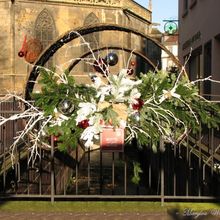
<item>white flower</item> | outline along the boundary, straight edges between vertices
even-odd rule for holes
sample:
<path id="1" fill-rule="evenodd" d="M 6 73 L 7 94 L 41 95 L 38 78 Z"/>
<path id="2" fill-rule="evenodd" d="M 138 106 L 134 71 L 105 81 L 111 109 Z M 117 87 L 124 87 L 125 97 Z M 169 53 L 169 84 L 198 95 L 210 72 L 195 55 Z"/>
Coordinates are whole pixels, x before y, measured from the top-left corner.
<path id="1" fill-rule="evenodd" d="M 133 104 L 137 103 L 137 98 L 138 100 L 141 96 L 141 93 L 139 92 L 137 88 L 135 88 L 131 90 L 130 96 L 128 100 L 128 102 Z"/>
<path id="2" fill-rule="evenodd" d="M 87 119 L 87 117 L 91 115 L 95 112 L 96 112 L 96 105 L 92 103 L 79 103 L 79 105 L 80 109 L 77 111 L 76 124 L 77 124 L 82 121 L 86 119 Z"/>
<path id="3" fill-rule="evenodd" d="M 99 135 L 102 130 L 102 125 L 101 127 L 100 120 L 102 119 L 102 115 L 101 114 L 97 114 L 89 118 L 89 122 L 90 126 L 85 129 L 81 135 L 80 139 L 84 141 L 85 141 L 85 147 L 92 147 L 93 143 L 94 144 L 93 140 L 95 139 L 99 139 Z"/>
<path id="4" fill-rule="evenodd" d="M 99 102 L 103 102 L 105 100 L 105 96 L 108 95 L 110 95 L 111 87 L 112 86 L 106 85 L 108 86 L 104 86 L 100 87 L 98 92 L 97 93 L 97 98 L 99 98 L 100 96 Z"/>
<path id="5" fill-rule="evenodd" d="M 125 96 L 128 94 L 126 93 L 128 93 L 138 85 L 143 82 L 140 80 L 135 81 L 127 78 L 127 70 L 123 69 L 118 75 L 119 76 L 113 75 L 109 77 L 111 88 L 110 92 L 114 97 L 115 101 L 117 101 L 122 102 L 127 100 L 129 98 Z"/>
<path id="6" fill-rule="evenodd" d="M 98 139 L 98 136 L 100 132 L 99 127 L 97 130 L 97 126 L 90 126 L 86 128 L 81 135 L 80 139 L 84 141 L 85 141 L 85 147 L 92 147 L 93 143 L 94 144 L 93 140 L 96 139 Z"/>
<path id="7" fill-rule="evenodd" d="M 94 76 L 94 83 L 93 84 L 96 89 L 100 87 L 102 83 L 102 81 L 100 77 L 96 76 L 95 78 Z"/>

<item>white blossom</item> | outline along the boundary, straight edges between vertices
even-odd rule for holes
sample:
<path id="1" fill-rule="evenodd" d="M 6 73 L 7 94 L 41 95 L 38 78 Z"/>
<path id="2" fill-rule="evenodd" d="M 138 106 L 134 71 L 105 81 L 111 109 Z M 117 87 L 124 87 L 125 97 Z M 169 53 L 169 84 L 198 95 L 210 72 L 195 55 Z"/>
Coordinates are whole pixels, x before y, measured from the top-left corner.
<path id="1" fill-rule="evenodd" d="M 141 93 L 139 92 L 137 88 L 135 88 L 131 90 L 130 96 L 128 100 L 129 103 L 136 104 L 138 99 L 141 97 Z"/>
<path id="2" fill-rule="evenodd" d="M 81 135 L 80 139 L 84 141 L 85 141 L 85 147 L 91 147 L 94 143 L 94 139 L 99 139 L 99 135 L 101 131 L 102 133 L 102 125 L 100 123 L 101 118 L 102 120 L 102 115 L 100 114 L 96 114 L 89 118 L 89 124 L 90 126 L 85 129 Z"/>
<path id="3" fill-rule="evenodd" d="M 105 86 L 101 87 L 100 88 L 97 92 L 97 96 L 95 97 L 99 98 L 99 102 L 103 102 L 105 100 L 105 96 L 110 95 L 111 87 L 112 86 L 107 85 L 109 86 Z"/>
<path id="4" fill-rule="evenodd" d="M 77 111 L 76 124 L 77 124 L 82 121 L 88 118 L 88 116 L 92 115 L 95 111 L 96 113 L 96 104 L 87 102 L 88 103 L 79 103 L 79 107 L 81 108 Z"/>
<path id="5" fill-rule="evenodd" d="M 101 78 L 97 76 L 95 77 L 94 78 L 94 83 L 93 84 L 96 89 L 97 89 L 101 86 L 102 82 Z"/>

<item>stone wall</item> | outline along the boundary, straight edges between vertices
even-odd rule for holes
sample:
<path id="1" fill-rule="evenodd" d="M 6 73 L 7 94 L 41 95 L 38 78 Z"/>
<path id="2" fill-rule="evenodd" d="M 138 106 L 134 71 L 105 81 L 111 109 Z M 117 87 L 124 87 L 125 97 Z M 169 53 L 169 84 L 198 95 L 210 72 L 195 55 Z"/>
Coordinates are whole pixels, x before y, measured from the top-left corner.
<path id="1" fill-rule="evenodd" d="M 13 71 L 13 55 L 12 57 L 13 51 L 13 43 L 12 39 L 13 37 L 12 22 L 13 11 L 11 2 L 9 1 L 0 1 L 0 25 L 1 29 L 0 34 L 0 82 L 0 91 L 4 90 L 3 89 L 3 88 L 7 88 L 9 90 L 13 89 L 14 74 Z"/>
<path id="2" fill-rule="evenodd" d="M 110 23 L 130 26 L 134 28 L 138 28 L 140 31 L 148 33 L 149 23 L 141 20 L 137 17 L 125 15 L 120 5 L 110 5 L 106 6 L 98 4 L 86 4 L 82 5 L 78 3 L 76 4 L 64 1 L 63 3 L 52 1 L 34 1 L 18 0 L 13 3 L 4 1 L 0 1 L 0 15 L 2 18 L 0 22 L 3 30 L 0 34 L 0 43 L 2 50 L 0 50 L 0 93 L 2 94 L 6 92 L 6 90 L 15 91 L 19 93 L 23 93 L 28 75 L 33 65 L 28 63 L 17 55 L 22 45 L 25 34 L 29 38 L 34 38 L 36 33 L 35 31 L 36 21 L 39 15 L 42 11 L 46 11 L 52 18 L 54 27 L 54 32 L 53 41 L 68 31 L 84 25 L 85 20 L 90 13 L 93 13 L 97 18 L 100 23 Z M 136 49 L 140 48 L 140 39 L 130 34 L 117 32 L 103 32 L 99 34 L 99 46 L 113 45 L 115 46 L 128 47 Z M 60 49 L 53 57 L 53 63 L 59 66 L 58 71 L 62 68 L 64 69 L 69 65 L 68 60 L 80 57 L 84 51 L 81 45 L 83 41 L 82 39 L 78 39 L 69 43 Z M 81 63 L 74 68 L 73 73 L 83 82 L 89 79 L 82 79 L 81 74 L 84 78 L 85 74 L 83 71 L 85 64 Z M 117 68 L 123 68 L 130 55 L 122 52 L 118 53 L 120 61 Z M 106 51 L 104 52 L 100 52 L 100 56 L 106 56 Z M 112 71 L 117 71 L 116 66 Z M 146 13 L 151 14 L 146 9 Z"/>

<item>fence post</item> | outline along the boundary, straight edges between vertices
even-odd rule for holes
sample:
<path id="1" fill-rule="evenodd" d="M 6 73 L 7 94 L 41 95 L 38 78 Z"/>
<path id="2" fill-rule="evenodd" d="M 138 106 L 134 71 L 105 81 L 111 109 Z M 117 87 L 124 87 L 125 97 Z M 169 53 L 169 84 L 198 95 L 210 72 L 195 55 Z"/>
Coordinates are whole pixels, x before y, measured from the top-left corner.
<path id="1" fill-rule="evenodd" d="M 6 146 L 6 125 L 3 125 L 3 192 L 6 193 L 6 148 L 5 150 Z"/>
<path id="2" fill-rule="evenodd" d="M 161 167 L 161 206 L 164 206 L 164 160 L 163 156 L 164 142 L 162 136 L 160 139 L 160 161 L 161 165 L 160 163 Z"/>
<path id="3" fill-rule="evenodd" d="M 54 198 L 55 190 L 54 186 L 55 188 L 54 183 L 54 137 L 55 136 L 51 135 L 51 203 L 54 203 Z"/>

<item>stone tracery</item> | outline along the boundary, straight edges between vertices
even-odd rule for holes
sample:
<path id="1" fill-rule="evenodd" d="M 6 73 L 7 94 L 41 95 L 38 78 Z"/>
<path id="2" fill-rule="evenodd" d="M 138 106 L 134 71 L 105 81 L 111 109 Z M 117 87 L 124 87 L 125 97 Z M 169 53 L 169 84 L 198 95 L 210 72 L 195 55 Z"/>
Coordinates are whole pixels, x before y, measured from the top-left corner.
<path id="1" fill-rule="evenodd" d="M 97 5 L 108 5 L 115 6 L 119 6 L 121 1 L 119 0 L 72 0 L 73 3 L 83 3 Z"/>

